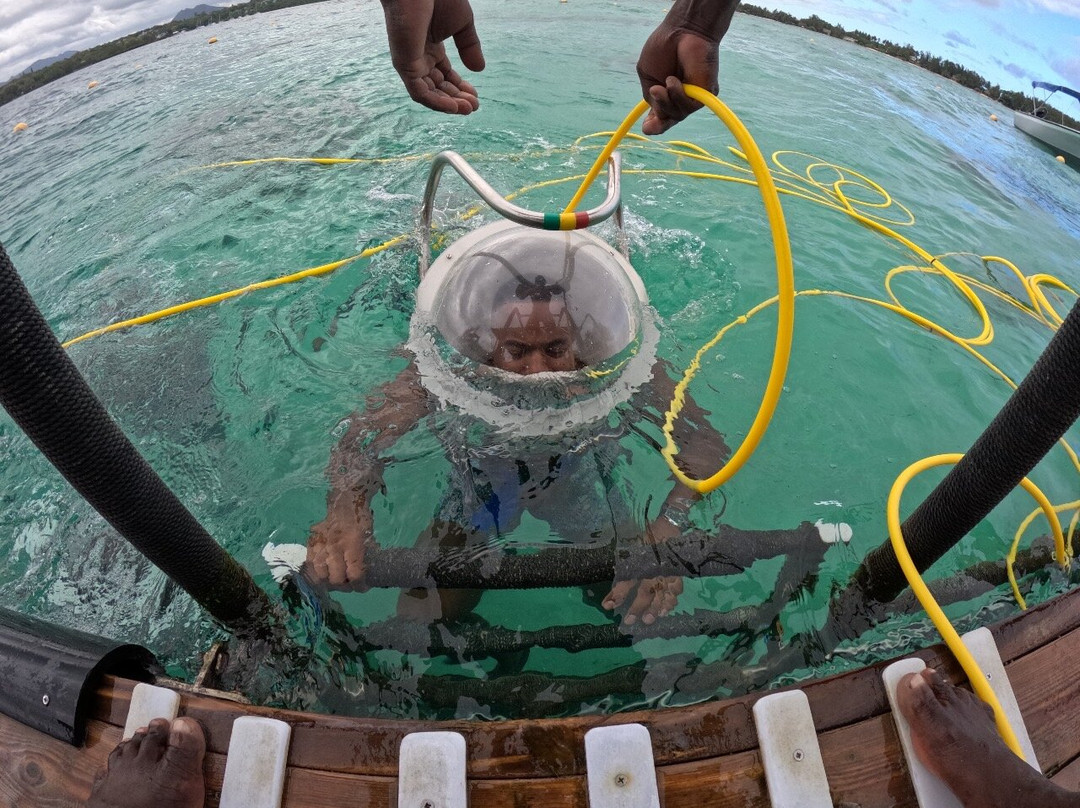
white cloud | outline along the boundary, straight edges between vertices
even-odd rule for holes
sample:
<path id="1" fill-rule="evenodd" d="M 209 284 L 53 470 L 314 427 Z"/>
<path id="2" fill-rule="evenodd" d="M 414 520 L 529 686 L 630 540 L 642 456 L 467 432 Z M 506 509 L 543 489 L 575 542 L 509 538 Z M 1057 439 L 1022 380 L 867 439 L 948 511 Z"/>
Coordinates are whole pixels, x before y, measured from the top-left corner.
<path id="1" fill-rule="evenodd" d="M 195 6 L 207 0 L 85 0 L 0 0 L 0 83 L 21 72 L 36 60 L 58 55 L 64 51 L 85 49 L 171 20 L 182 8 Z M 209 4 L 221 6 L 231 5 L 239 0 L 210 0 Z"/>
<path id="2" fill-rule="evenodd" d="M 1053 70 L 1063 77 L 1070 86 L 1080 88 L 1080 57 L 1076 56 L 1063 57 L 1050 60 L 1050 65 Z"/>
<path id="3" fill-rule="evenodd" d="M 1074 17 L 1080 19 L 1080 2 L 1077 0 L 1026 0 L 1026 4 L 1029 8 L 1041 10 L 1066 16 Z"/>
<path id="4" fill-rule="evenodd" d="M 955 30 L 950 30 L 943 35 L 943 36 L 947 43 L 954 46 L 957 45 L 961 45 L 969 47 L 975 47 L 973 43 L 967 38 Z"/>

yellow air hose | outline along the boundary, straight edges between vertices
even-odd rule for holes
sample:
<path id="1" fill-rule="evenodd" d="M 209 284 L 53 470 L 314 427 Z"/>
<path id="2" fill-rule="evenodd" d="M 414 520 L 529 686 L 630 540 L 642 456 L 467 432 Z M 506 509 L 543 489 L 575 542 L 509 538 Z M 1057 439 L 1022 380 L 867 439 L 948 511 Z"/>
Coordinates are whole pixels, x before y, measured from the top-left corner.
<path id="1" fill-rule="evenodd" d="M 183 303 L 133 318 L 116 322 L 83 334 L 65 342 L 61 345 L 66 348 L 83 341 L 100 335 L 134 326 L 157 321 L 174 315 L 234 298 L 252 291 L 270 288 L 290 283 L 307 278 L 330 273 L 356 260 L 368 257 L 403 242 L 406 237 L 401 235 L 353 256 L 337 261 L 303 270 L 284 276 L 269 279 L 217 294 Z"/>
<path id="2" fill-rule="evenodd" d="M 653 141 L 628 130 L 647 108 L 645 102 L 638 103 L 615 133 L 599 132 L 577 138 L 571 146 L 516 154 L 514 159 L 580 150 L 587 139 L 604 138 L 607 142 L 588 174 L 536 182 L 506 196 L 509 200 L 535 189 L 582 180 L 564 214 L 572 213 L 620 140 L 625 148 L 669 154 L 679 161 L 698 160 L 728 171 L 724 174 L 672 169 L 626 169 L 624 175 L 666 175 L 758 185 L 769 216 L 777 262 L 779 294 L 760 303 L 722 328 L 699 350 L 677 386 L 675 397 L 665 417 L 663 454 L 675 477 L 704 494 L 732 478 L 757 446 L 775 410 L 790 355 L 794 297 L 832 296 L 870 304 L 900 315 L 964 349 L 1015 389 L 1017 384 L 973 346 L 989 344 L 994 332 L 987 310 L 973 290 L 980 290 L 1022 311 L 1054 331 L 1062 320 L 1043 289 L 1050 287 L 1076 295 L 1074 290 L 1057 278 L 1044 274 L 1026 276 L 1007 259 L 995 256 L 976 256 L 989 271 L 991 264 L 999 264 L 1016 277 L 1031 305 L 977 279 L 951 271 L 941 260 L 956 253 L 931 254 L 888 226 L 912 226 L 916 218 L 905 206 L 894 200 L 883 187 L 860 173 L 801 152 L 786 150 L 771 155 L 775 168 L 770 171 L 746 129 L 728 108 L 706 91 L 687 85 L 687 93 L 711 109 L 735 136 L 741 148 L 727 147 L 740 163 L 729 162 L 688 141 Z M 776 303 L 780 310 L 774 356 L 764 398 L 748 435 L 728 464 L 706 480 L 691 480 L 674 465 L 674 457 L 678 452 L 671 435 L 690 382 L 700 368 L 702 358 L 726 333 Z M 899 267 L 889 272 L 885 281 L 889 301 L 838 291 L 814 289 L 794 291 L 790 251 L 777 193 L 800 198 L 843 213 L 870 230 L 902 244 L 925 262 L 924 266 Z M 976 337 L 964 338 L 904 306 L 892 291 L 891 279 L 900 273 L 912 271 L 943 275 L 972 307 L 983 328 Z M 156 321 L 172 315 L 235 298 L 243 294 L 330 273 L 350 263 L 406 242 L 409 235 L 403 234 L 348 258 L 191 301 L 95 329 L 64 343 L 66 347 L 101 334 Z M 201 168 L 236 167 L 270 163 L 314 163 L 324 165 L 409 162 L 430 158 L 421 154 L 382 158 L 303 158 L 281 157 L 219 163 Z M 1018 603 L 1025 608 L 1012 568 L 1017 546 L 1028 526 L 1042 510 L 1040 506 L 1020 525 L 1007 558 L 1010 581 Z M 1055 507 L 1055 511 L 1074 510 L 1069 533 L 1070 544 L 1080 511 L 1080 500 Z M 807 161 L 801 174 L 784 164 L 788 156 Z M 1078 472 L 1080 459 L 1063 437 L 1060 442 Z M 896 206 L 902 213 L 902 219 L 886 219 L 881 212 Z M 879 201 L 860 199 L 851 189 L 870 191 Z M 476 205 L 460 215 L 462 222 L 476 215 L 482 208 Z M 820 171 L 829 174 L 823 181 L 815 177 Z"/>
<path id="3" fill-rule="evenodd" d="M 963 669 L 975 693 L 992 708 L 999 734 L 1014 753 L 1024 759 L 1018 740 L 985 676 L 927 587 L 907 550 L 902 534 L 899 510 L 901 494 L 909 481 L 924 470 L 941 465 L 958 463 L 962 458 L 963 454 L 941 454 L 922 459 L 911 465 L 898 476 L 891 488 L 887 503 L 887 522 L 891 543 L 901 568 L 912 590 L 948 647 Z M 1044 495 L 1026 476 L 1020 483 L 1038 502 L 1050 523 L 1055 542 L 1055 558 L 1066 569 L 1068 565 L 1061 527 L 1055 511 Z"/>
<path id="4" fill-rule="evenodd" d="M 693 85 L 684 85 L 686 94 L 710 109 L 735 137 L 756 179 L 769 221 L 776 262 L 778 285 L 778 319 L 775 349 L 764 396 L 747 435 L 727 463 L 707 479 L 699 480 L 690 477 L 677 467 L 674 457 L 679 452 L 673 438 L 674 423 L 684 405 L 687 387 L 700 368 L 702 357 L 722 338 L 723 330 L 699 350 L 677 386 L 664 423 L 665 446 L 661 451 L 672 473 L 682 484 L 702 494 L 709 493 L 733 477 L 755 451 L 766 431 L 779 401 L 789 361 L 793 336 L 795 292 L 791 249 L 779 196 L 770 169 L 750 133 L 733 112 L 710 92 Z M 563 213 L 573 213 L 612 152 L 637 120 L 650 106 L 641 100 L 627 116 L 603 149 Z"/>

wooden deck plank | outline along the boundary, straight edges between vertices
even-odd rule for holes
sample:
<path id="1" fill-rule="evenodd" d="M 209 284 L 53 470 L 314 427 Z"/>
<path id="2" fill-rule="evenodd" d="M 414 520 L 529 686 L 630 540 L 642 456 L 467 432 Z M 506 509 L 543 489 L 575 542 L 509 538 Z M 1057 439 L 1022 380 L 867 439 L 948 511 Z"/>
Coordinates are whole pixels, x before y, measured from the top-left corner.
<path id="1" fill-rule="evenodd" d="M 1080 588 L 1076 588 L 1003 621 L 991 627 L 1003 661 L 1008 662 L 1050 642 L 1063 635 L 1080 628 Z"/>
<path id="2" fill-rule="evenodd" d="M 1080 654 L 1080 628 L 1010 663 L 1006 668 L 1037 757 L 1044 771 L 1052 774 L 1075 758 L 1080 750 L 1080 682 L 1070 661 L 1077 659 Z"/>
<path id="3" fill-rule="evenodd" d="M 864 808 L 914 808 L 914 801 L 890 716 L 879 716 L 818 735 L 834 802 L 856 804 Z M 38 776 L 44 786 L 27 791 L 24 783 L 17 784 L 24 797 L 32 793 L 34 805 L 73 805 L 85 797 L 92 777 L 120 736 L 120 727 L 96 721 L 90 722 L 88 746 L 79 750 L 5 719 L 0 724 L 0 744 L 7 754 L 0 794 L 14 794 L 6 782 L 28 771 L 45 771 L 47 776 Z M 716 808 L 768 808 L 767 795 L 761 763 L 756 750 L 715 758 L 660 766 L 658 772 L 664 808 L 699 808 L 704 803 Z M 322 771 L 291 765 L 286 782 L 286 805 L 331 806 L 363 805 L 367 808 L 394 808 L 396 778 Z M 515 779 L 469 778 L 470 803 L 477 808 L 518 808 L 522 805 L 539 808 L 588 808 L 584 777 Z M 224 756 L 212 752 L 207 761 L 208 806 L 216 806 L 224 771 Z M 35 769 L 27 764 L 44 756 L 50 759 L 47 767 Z M 1032 674 L 1043 673 L 1043 663 L 1029 662 Z M 1034 735 L 1042 743 L 1041 732 Z"/>
<path id="4" fill-rule="evenodd" d="M 1080 792 L 1080 756 L 1064 766 L 1051 778 L 1054 783 L 1069 791 Z"/>
<path id="5" fill-rule="evenodd" d="M 861 808 L 916 808 L 917 804 L 891 714 L 871 718 L 857 724 L 819 734 L 819 743 L 834 805 L 857 805 Z"/>
<path id="6" fill-rule="evenodd" d="M 120 739 L 119 728 L 98 723 L 88 729 L 84 747 L 78 750 L 66 743 L 29 728 L 0 713 L 0 806 L 29 805 L 44 808 L 81 806 L 88 795 L 95 775 L 104 764 L 110 751 Z M 104 728 L 105 738 L 100 736 Z"/>

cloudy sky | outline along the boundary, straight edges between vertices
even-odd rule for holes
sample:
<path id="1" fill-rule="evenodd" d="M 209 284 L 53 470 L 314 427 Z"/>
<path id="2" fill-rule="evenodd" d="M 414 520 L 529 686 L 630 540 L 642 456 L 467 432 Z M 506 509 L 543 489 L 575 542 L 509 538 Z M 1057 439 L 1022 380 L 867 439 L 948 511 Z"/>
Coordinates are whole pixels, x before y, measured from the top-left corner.
<path id="1" fill-rule="evenodd" d="M 785 10 L 801 18 L 815 13 L 827 21 L 857 29 L 958 62 L 1007 89 L 1029 90 L 1033 78 L 1080 87 L 1080 0 L 753 0 L 757 5 Z M 171 19 L 182 8 L 198 4 L 198 0 L 0 0 L 0 82 L 18 73 L 38 59 L 99 44 Z M 230 5 L 226 0 L 208 0 L 212 5 Z M 536 2 L 540 0 L 513 0 L 517 2 Z"/>
<path id="2" fill-rule="evenodd" d="M 918 49 L 961 64 L 1006 89 L 1029 91 L 1033 79 L 1080 88 L 1080 0 L 771 0 L 752 0 L 755 4 L 770 8 L 780 8 L 801 18 L 815 14 L 827 21 L 863 31 L 900 44 L 910 44 Z"/>

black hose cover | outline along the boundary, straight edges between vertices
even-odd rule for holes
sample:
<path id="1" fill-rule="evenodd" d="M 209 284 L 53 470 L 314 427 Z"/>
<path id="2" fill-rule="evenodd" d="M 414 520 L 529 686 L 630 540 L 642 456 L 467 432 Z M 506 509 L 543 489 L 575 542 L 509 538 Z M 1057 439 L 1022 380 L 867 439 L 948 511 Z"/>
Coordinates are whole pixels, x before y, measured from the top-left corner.
<path id="1" fill-rule="evenodd" d="M 965 455 L 920 506 L 903 522 L 902 533 L 911 556 L 918 569 L 923 572 L 979 523 L 1028 474 L 1080 416 L 1080 304 L 1078 300 L 1034 366 L 998 414 Z M 885 602 L 893 599 L 908 584 L 888 541 L 865 558 L 851 584 L 873 601 Z"/>
<path id="2" fill-rule="evenodd" d="M 0 607 L 0 706 L 0 712 L 25 725 L 72 744 L 81 745 L 94 689 L 102 676 L 111 674 L 149 682 L 161 669 L 153 655 L 142 646 L 122 643 L 79 631 L 60 627 Z"/>
<path id="3" fill-rule="evenodd" d="M 115 529 L 227 627 L 242 633 L 270 603 L 247 572 L 216 543 L 146 462 L 108 414 L 59 343 L 0 244 L 0 403 L 62 475 Z"/>

